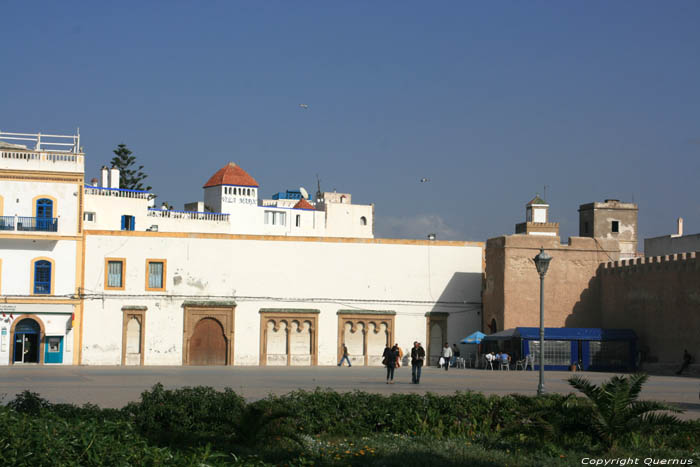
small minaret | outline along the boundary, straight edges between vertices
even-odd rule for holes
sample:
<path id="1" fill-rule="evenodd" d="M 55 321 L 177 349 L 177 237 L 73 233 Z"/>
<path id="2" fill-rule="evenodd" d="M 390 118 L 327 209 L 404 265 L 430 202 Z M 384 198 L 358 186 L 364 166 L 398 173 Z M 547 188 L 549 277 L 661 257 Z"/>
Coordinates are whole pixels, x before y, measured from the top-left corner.
<path id="1" fill-rule="evenodd" d="M 522 223 L 516 224 L 515 229 L 516 234 L 538 235 L 547 236 L 559 236 L 559 223 L 548 222 L 548 214 L 549 204 L 537 194 L 531 201 L 526 204 L 526 222 Z"/>

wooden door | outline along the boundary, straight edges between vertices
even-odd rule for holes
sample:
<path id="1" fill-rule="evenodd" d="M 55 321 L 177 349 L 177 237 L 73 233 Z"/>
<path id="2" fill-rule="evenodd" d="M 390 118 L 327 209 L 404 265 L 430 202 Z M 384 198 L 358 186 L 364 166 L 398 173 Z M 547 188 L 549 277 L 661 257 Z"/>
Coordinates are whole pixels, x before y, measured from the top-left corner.
<path id="1" fill-rule="evenodd" d="M 190 340 L 190 365 L 226 365 L 227 345 L 222 325 L 216 319 L 210 318 L 205 318 L 200 320 L 197 324 Z"/>

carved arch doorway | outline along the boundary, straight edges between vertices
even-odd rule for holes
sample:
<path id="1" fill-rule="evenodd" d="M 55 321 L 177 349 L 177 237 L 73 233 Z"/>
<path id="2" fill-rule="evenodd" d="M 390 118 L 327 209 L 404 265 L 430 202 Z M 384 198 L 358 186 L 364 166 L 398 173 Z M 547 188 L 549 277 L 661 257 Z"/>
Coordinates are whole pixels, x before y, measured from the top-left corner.
<path id="1" fill-rule="evenodd" d="M 184 314 L 183 341 L 183 365 L 233 365 L 235 302 L 183 302 Z"/>

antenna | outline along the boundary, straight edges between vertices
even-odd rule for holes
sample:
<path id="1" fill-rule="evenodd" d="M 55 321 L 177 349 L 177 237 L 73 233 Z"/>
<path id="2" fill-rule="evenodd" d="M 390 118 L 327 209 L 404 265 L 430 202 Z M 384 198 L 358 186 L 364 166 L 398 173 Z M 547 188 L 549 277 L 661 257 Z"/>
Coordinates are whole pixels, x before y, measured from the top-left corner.
<path id="1" fill-rule="evenodd" d="M 304 187 L 300 187 L 299 190 L 303 198 L 308 200 L 309 199 L 309 195 L 307 191 Z"/>
<path id="2" fill-rule="evenodd" d="M 320 184 L 320 179 L 318 174 L 316 174 L 317 182 L 316 202 L 319 203 L 321 202 L 322 196 Z"/>
<path id="3" fill-rule="evenodd" d="M 544 185 L 543 195 L 543 199 L 544 199 L 546 203 L 547 201 L 546 191 L 548 186 L 549 185 Z"/>

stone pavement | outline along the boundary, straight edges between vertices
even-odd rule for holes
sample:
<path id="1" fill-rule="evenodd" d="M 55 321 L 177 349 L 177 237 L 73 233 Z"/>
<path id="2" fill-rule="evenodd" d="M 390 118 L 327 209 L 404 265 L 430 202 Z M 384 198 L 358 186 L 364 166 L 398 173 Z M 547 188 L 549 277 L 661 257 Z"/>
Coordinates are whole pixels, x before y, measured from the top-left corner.
<path id="1" fill-rule="evenodd" d="M 395 384 L 385 385 L 385 368 L 345 367 L 158 367 L 78 366 L 0 366 L 0 397 L 5 404 L 18 393 L 26 389 L 38 393 L 52 402 L 71 403 L 81 405 L 88 402 L 104 407 L 122 407 L 128 402 L 138 400 L 140 393 L 160 381 L 166 388 L 203 385 L 220 389 L 230 387 L 248 400 L 260 399 L 269 394 L 281 395 L 297 389 L 313 390 L 318 387 L 344 391 L 358 390 L 382 394 L 401 393 L 424 393 L 451 394 L 457 391 L 471 390 L 488 394 L 505 394 L 516 393 L 535 395 L 539 373 L 531 371 L 497 371 L 473 369 L 451 369 L 447 372 L 436 368 L 424 368 L 420 386 L 410 384 L 410 366 L 396 369 Z M 682 418 L 700 418 L 700 378 L 664 376 L 650 376 L 641 398 L 673 402 L 686 411 Z M 568 372 L 545 372 L 545 391 L 566 394 L 574 390 L 566 381 L 573 374 Z M 592 382 L 599 383 L 611 377 L 610 373 L 584 372 L 577 374 L 587 378 Z"/>

